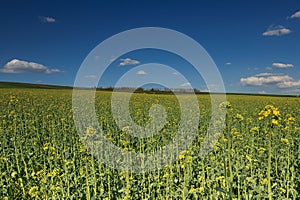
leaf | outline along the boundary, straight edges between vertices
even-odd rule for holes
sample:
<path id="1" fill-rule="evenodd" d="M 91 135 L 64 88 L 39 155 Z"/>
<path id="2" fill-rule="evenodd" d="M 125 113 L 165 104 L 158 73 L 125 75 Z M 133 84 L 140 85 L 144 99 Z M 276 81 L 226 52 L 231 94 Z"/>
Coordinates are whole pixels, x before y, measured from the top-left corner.
<path id="1" fill-rule="evenodd" d="M 216 187 L 216 189 L 219 193 L 220 192 L 227 194 L 228 192 L 224 189 L 220 187 Z"/>

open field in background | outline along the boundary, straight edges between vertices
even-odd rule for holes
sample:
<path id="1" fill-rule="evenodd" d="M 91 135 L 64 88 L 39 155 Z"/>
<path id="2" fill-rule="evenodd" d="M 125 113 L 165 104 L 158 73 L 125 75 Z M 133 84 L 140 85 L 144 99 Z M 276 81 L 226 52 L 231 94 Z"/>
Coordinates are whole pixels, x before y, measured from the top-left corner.
<path id="1" fill-rule="evenodd" d="M 181 153 L 176 162 L 167 166 L 163 169 L 142 174 L 136 174 L 117 171 L 106 166 L 92 156 L 80 141 L 74 125 L 72 109 L 72 90 L 24 89 L 9 89 L 1 88 L 0 95 L 0 199 L 263 199 L 267 198 L 280 199 L 297 199 L 300 195 L 300 99 L 296 97 L 282 97 L 239 95 L 227 95 L 228 102 L 220 106 L 227 106 L 227 114 L 226 125 L 215 147 L 207 156 L 200 158 L 198 154 L 210 120 L 210 96 L 206 94 L 197 95 L 201 114 L 199 131 L 196 139 L 188 150 Z M 140 125 L 146 125 L 149 121 L 148 111 L 153 103 L 158 103 L 164 106 L 168 113 L 167 122 L 162 130 L 155 136 L 145 139 L 133 138 L 124 130 L 120 130 L 115 123 L 110 110 L 110 92 L 98 91 L 96 97 L 96 109 L 99 116 L 99 121 L 107 138 L 122 149 L 133 151 L 152 151 L 161 147 L 168 143 L 177 132 L 180 119 L 180 107 L 174 95 L 136 94 L 131 97 L 130 112 L 133 119 Z M 93 127 L 87 127 L 86 136 L 97 134 Z"/>
<path id="2" fill-rule="evenodd" d="M 66 86 L 49 85 L 45 84 L 35 84 L 29 83 L 13 82 L 0 82 L 0 88 L 18 88 L 39 89 L 72 89 L 72 87 Z"/>

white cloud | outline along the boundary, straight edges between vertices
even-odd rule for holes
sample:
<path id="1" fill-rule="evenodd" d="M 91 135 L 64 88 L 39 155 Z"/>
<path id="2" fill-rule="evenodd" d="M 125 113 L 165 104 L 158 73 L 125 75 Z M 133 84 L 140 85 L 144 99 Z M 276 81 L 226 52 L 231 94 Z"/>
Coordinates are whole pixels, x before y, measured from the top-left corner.
<path id="1" fill-rule="evenodd" d="M 130 58 L 124 58 L 126 59 L 121 59 L 121 61 L 119 65 L 121 66 L 136 65 L 141 63 L 137 60 L 134 60 Z"/>
<path id="2" fill-rule="evenodd" d="M 279 26 L 272 26 L 266 31 L 261 35 L 266 36 L 280 36 L 285 35 L 291 33 L 291 30 L 287 28 L 283 27 L 285 26 L 277 25 Z"/>
<path id="3" fill-rule="evenodd" d="M 280 88 L 287 88 L 296 87 L 300 87 L 300 80 L 296 81 L 287 81 L 278 83 L 277 86 Z"/>
<path id="4" fill-rule="evenodd" d="M 264 72 L 266 73 L 260 73 L 253 76 L 258 77 L 271 76 L 275 76 L 280 74 L 276 74 L 270 73 Z"/>
<path id="5" fill-rule="evenodd" d="M 298 11 L 294 13 L 290 18 L 299 18 L 300 20 L 300 11 Z"/>
<path id="6" fill-rule="evenodd" d="M 231 62 L 227 62 L 227 63 L 224 64 L 226 65 L 231 65 L 232 63 Z"/>
<path id="7" fill-rule="evenodd" d="M 286 75 L 275 74 L 267 73 L 261 73 L 256 75 L 240 79 L 240 83 L 244 85 L 253 86 L 263 86 L 269 84 L 275 84 L 292 81 L 293 80 L 290 76 Z"/>
<path id="8" fill-rule="evenodd" d="M 55 23 L 56 21 L 56 19 L 52 17 L 42 16 L 39 17 L 42 22 L 47 23 Z"/>
<path id="9" fill-rule="evenodd" d="M 285 88 L 300 88 L 300 80 L 295 80 L 291 77 L 287 75 L 278 74 L 266 73 L 261 73 L 259 74 L 245 78 L 241 78 L 240 81 L 243 85 L 258 86 L 263 86 L 269 84 L 273 84 L 282 89 Z"/>
<path id="10" fill-rule="evenodd" d="M 62 71 L 58 69 L 50 69 L 50 73 L 58 73 Z M 47 70 L 47 72 L 48 72 L 48 71 Z"/>
<path id="11" fill-rule="evenodd" d="M 191 85 L 191 83 L 187 82 L 184 83 L 179 86 L 184 87 L 190 87 Z"/>
<path id="12" fill-rule="evenodd" d="M 91 79 L 96 79 L 98 77 L 95 75 L 87 75 L 83 77 L 86 77 L 84 78 Z"/>
<path id="13" fill-rule="evenodd" d="M 29 62 L 16 59 L 13 59 L 4 65 L 4 67 L 0 69 L 0 72 L 7 73 L 23 73 L 30 72 L 34 73 L 49 74 L 62 72 L 58 69 L 50 69 L 49 67 L 33 62 Z"/>
<path id="14" fill-rule="evenodd" d="M 146 71 L 140 70 L 135 74 L 142 75 L 146 75 L 148 73 L 144 72 Z"/>
<path id="15" fill-rule="evenodd" d="M 266 70 L 270 70 L 268 71 L 272 70 L 272 67 L 266 67 Z"/>
<path id="16" fill-rule="evenodd" d="M 273 63 L 272 66 L 276 68 L 290 68 L 294 67 L 293 64 L 289 64 L 279 63 Z"/>

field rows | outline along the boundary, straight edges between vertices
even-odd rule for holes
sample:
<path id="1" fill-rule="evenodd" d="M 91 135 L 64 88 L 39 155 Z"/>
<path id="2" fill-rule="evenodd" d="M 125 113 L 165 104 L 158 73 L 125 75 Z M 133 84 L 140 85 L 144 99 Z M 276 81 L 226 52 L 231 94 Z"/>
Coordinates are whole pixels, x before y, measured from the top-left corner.
<path id="1" fill-rule="evenodd" d="M 227 111 L 224 129 L 210 153 L 203 157 L 198 157 L 210 120 L 210 96 L 205 94 L 197 96 L 199 103 L 200 114 L 199 127 L 196 138 L 188 150 L 181 152 L 176 161 L 159 170 L 139 174 L 118 171 L 107 166 L 90 154 L 77 134 L 73 118 L 72 97 L 72 90 L 6 89 L 0 89 L 0 195 L 0 199 L 266 199 L 297 199 L 300 195 L 300 177 L 299 165 L 300 155 L 300 99 L 295 97 L 280 97 L 233 95 L 226 96 L 228 101 L 219 106 L 227 107 Z M 125 151 L 140 152 L 149 152 L 159 149 L 168 144 L 176 134 L 180 125 L 180 106 L 174 95 L 134 94 L 131 99 L 129 108 L 132 119 L 141 126 L 147 125 L 151 120 L 148 113 L 153 103 L 163 105 L 167 112 L 166 124 L 161 131 L 152 137 L 143 139 L 130 136 L 130 127 L 121 130 L 116 124 L 110 108 L 110 102 L 111 92 L 97 92 L 95 108 L 97 112 L 99 123 L 104 132 L 105 137 L 117 146 Z M 96 136 L 98 131 L 91 126 L 85 129 L 86 138 Z"/>

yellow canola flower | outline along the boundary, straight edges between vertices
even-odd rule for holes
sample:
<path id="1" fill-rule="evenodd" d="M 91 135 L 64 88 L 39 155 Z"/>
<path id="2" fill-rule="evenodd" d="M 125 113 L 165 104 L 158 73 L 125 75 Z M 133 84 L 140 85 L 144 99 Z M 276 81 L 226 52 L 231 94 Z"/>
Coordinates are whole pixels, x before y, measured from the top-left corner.
<path id="1" fill-rule="evenodd" d="M 267 150 L 265 148 L 261 147 L 262 148 L 258 148 L 258 151 L 261 153 L 265 152 Z"/>
<path id="2" fill-rule="evenodd" d="M 181 160 L 185 158 L 187 154 L 188 156 L 190 152 L 186 150 L 186 151 L 181 152 L 181 154 L 179 156 L 179 160 Z"/>
<path id="3" fill-rule="evenodd" d="M 222 139 L 224 140 L 222 141 L 226 143 L 228 140 L 227 138 L 223 137 Z"/>
<path id="4" fill-rule="evenodd" d="M 262 109 L 259 113 L 259 115 L 258 119 L 261 120 L 262 120 L 270 116 L 272 120 L 271 121 L 271 125 L 277 125 L 279 124 L 280 116 L 279 118 L 280 114 L 280 113 L 279 109 L 272 105 L 266 105 L 263 110 Z"/>
<path id="5" fill-rule="evenodd" d="M 286 193 L 286 190 L 284 188 L 280 188 L 280 192 L 282 193 Z"/>
<path id="6" fill-rule="evenodd" d="M 236 116 L 236 120 L 237 119 L 241 121 L 245 118 L 240 114 L 237 114 Z"/>
<path id="7" fill-rule="evenodd" d="M 187 156 L 186 159 L 187 163 L 191 163 L 193 158 L 192 156 Z"/>
<path id="8" fill-rule="evenodd" d="M 41 175 L 45 174 L 44 170 L 41 170 L 36 173 L 37 176 L 43 174 Z"/>
<path id="9" fill-rule="evenodd" d="M 30 188 L 28 194 L 32 197 L 37 197 L 38 195 L 38 190 L 39 190 L 38 186 L 34 186 Z"/>
<path id="10" fill-rule="evenodd" d="M 272 124 L 274 125 L 278 125 L 278 120 L 274 119 L 272 119 Z"/>
<path id="11" fill-rule="evenodd" d="M 263 115 L 265 116 L 263 117 L 267 117 L 271 114 L 271 110 L 266 110 L 268 111 L 265 111 Z"/>
<path id="12" fill-rule="evenodd" d="M 204 187 L 201 187 L 198 189 L 200 193 L 203 193 L 204 191 Z"/>
<path id="13" fill-rule="evenodd" d="M 204 191 L 204 187 L 200 187 L 198 188 L 194 189 L 196 188 L 191 188 L 189 191 L 190 194 L 203 193 Z"/>
<path id="14" fill-rule="evenodd" d="M 274 110 L 273 108 L 273 115 L 275 116 L 279 116 L 280 114 L 279 110 L 277 109 L 279 108 L 275 108 Z"/>
<path id="15" fill-rule="evenodd" d="M 192 187 L 189 191 L 189 193 L 194 194 L 198 191 L 197 190 L 193 188 Z"/>
<path id="16" fill-rule="evenodd" d="M 286 138 L 281 138 L 281 142 L 286 143 L 284 144 L 289 144 L 289 140 Z"/>
<path id="17" fill-rule="evenodd" d="M 225 178 L 224 176 L 218 176 L 217 178 L 216 176 L 216 181 L 221 180 Z"/>
<path id="18" fill-rule="evenodd" d="M 255 126 L 250 129 L 250 133 L 255 133 L 259 132 L 259 127 Z"/>
<path id="19" fill-rule="evenodd" d="M 263 185 L 264 185 L 268 183 L 268 179 L 266 178 L 265 178 L 261 181 Z"/>
<path id="20" fill-rule="evenodd" d="M 97 134 L 96 128 L 95 130 L 94 128 L 90 126 L 88 127 L 87 128 L 85 132 L 86 135 L 93 135 Z"/>
<path id="21" fill-rule="evenodd" d="M 12 104 L 16 104 L 20 101 L 14 96 L 10 96 L 10 100 L 9 103 Z"/>
<path id="22" fill-rule="evenodd" d="M 180 154 L 179 156 L 179 160 L 181 160 L 185 158 L 185 155 L 184 154 Z"/>
<path id="23" fill-rule="evenodd" d="M 246 155 L 247 160 L 250 162 L 252 162 L 252 158 L 248 155 Z"/>
<path id="24" fill-rule="evenodd" d="M 169 173 L 165 173 L 163 176 L 163 178 L 169 178 L 170 176 L 170 174 Z"/>
<path id="25" fill-rule="evenodd" d="M 50 173 L 47 173 L 47 176 L 50 177 L 53 175 L 51 171 Z"/>
<path id="26" fill-rule="evenodd" d="M 49 146 L 52 145 L 48 142 L 49 143 L 45 143 L 43 147 L 44 152 L 45 151 L 49 149 Z"/>

